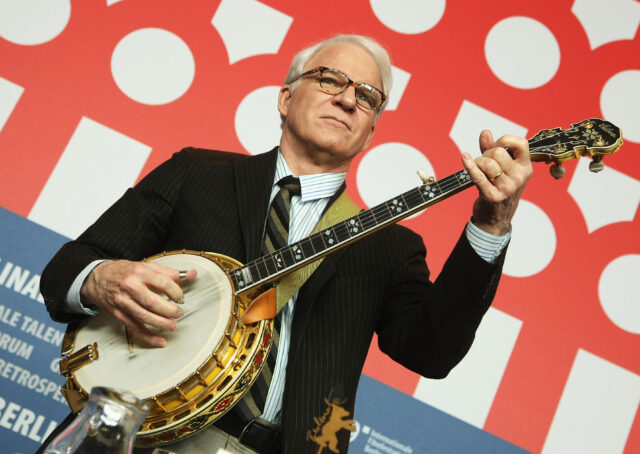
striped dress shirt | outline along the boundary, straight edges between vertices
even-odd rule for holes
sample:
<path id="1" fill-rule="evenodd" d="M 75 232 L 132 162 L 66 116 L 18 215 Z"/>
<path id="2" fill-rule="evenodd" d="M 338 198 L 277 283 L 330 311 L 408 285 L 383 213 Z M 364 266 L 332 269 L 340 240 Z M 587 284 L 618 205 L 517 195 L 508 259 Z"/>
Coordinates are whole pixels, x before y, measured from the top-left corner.
<path id="1" fill-rule="evenodd" d="M 328 202 L 345 181 L 346 173 L 321 174 L 303 175 L 299 176 L 301 191 L 300 195 L 295 195 L 291 198 L 288 243 L 291 244 L 304 238 L 310 234 L 319 221 Z M 296 293 L 282 309 L 279 335 L 278 354 L 265 404 L 262 418 L 277 424 L 279 423 L 285 381 L 292 322 L 295 303 L 298 294 Z M 272 202 L 279 189 L 277 182 L 288 175 L 293 174 L 279 151 L 276 166 L 276 170 L 270 199 Z"/>

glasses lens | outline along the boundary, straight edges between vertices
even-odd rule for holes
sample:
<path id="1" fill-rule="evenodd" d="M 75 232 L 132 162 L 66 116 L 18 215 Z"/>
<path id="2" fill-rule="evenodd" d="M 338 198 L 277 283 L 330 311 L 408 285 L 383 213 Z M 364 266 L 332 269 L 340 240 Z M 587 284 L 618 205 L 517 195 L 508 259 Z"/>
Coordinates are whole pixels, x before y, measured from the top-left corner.
<path id="1" fill-rule="evenodd" d="M 371 87 L 364 85 L 359 85 L 356 90 L 356 99 L 357 103 L 366 108 L 375 110 L 381 105 L 382 99 L 381 95 L 378 91 Z"/>
<path id="2" fill-rule="evenodd" d="M 320 87 L 325 91 L 332 94 L 336 94 L 341 92 L 345 88 L 348 83 L 348 79 L 339 73 L 330 69 L 327 69 L 322 71 L 319 79 Z"/>

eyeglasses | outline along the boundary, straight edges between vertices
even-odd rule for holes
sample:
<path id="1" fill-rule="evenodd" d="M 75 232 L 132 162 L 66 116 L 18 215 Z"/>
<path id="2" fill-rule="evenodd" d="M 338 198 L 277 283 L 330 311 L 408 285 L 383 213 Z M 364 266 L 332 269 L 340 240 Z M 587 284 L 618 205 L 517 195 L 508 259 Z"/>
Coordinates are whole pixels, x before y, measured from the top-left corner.
<path id="1" fill-rule="evenodd" d="M 346 74 L 338 70 L 321 66 L 305 72 L 290 82 L 294 82 L 299 79 L 319 73 L 317 80 L 322 91 L 329 94 L 339 94 L 343 92 L 350 86 L 355 86 L 356 101 L 358 105 L 367 109 L 374 110 L 378 110 L 386 99 L 386 95 L 380 90 L 368 84 L 351 80 Z"/>

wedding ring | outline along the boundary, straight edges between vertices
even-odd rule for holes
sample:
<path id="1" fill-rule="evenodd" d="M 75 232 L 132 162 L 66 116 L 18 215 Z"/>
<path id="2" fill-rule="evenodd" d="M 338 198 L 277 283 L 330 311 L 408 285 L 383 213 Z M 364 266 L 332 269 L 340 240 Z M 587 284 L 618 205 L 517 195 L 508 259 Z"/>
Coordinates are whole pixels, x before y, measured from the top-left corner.
<path id="1" fill-rule="evenodd" d="M 185 270 L 180 270 L 179 273 L 179 284 L 182 285 L 186 284 L 187 282 L 187 271 Z"/>
<path id="2" fill-rule="evenodd" d="M 497 179 L 504 174 L 503 173 L 501 170 L 498 174 L 493 177 L 492 176 L 489 180 L 492 182 Z"/>

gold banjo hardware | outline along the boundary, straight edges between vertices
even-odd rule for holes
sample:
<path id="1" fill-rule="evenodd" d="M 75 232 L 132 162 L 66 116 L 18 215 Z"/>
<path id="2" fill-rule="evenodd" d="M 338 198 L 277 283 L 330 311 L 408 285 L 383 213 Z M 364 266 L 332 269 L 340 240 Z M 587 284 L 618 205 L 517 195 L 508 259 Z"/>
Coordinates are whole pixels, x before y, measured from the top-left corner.
<path id="1" fill-rule="evenodd" d="M 185 321 L 198 319 L 203 323 L 217 323 L 217 338 L 203 343 L 208 350 L 194 361 L 195 366 L 173 383 L 161 377 L 158 385 L 145 386 L 154 390 L 147 395 L 136 394 L 150 404 L 152 410 L 137 434 L 136 446 L 155 446 L 173 442 L 193 434 L 219 418 L 244 396 L 258 375 L 270 348 L 272 321 L 268 319 L 245 325 L 242 321 L 249 309 L 268 299 L 275 299 L 273 286 L 268 290 L 266 285 L 334 251 L 443 200 L 474 185 L 465 169 L 439 180 L 418 172 L 424 184 L 372 208 L 363 211 L 299 241 L 244 265 L 229 257 L 217 254 L 187 250 L 166 252 L 149 258 L 177 269 L 191 269 L 188 263 L 171 264 L 171 260 L 204 260 L 207 264 L 200 263 L 195 288 L 183 288 L 185 296 L 185 315 L 181 320 L 181 329 L 168 335 L 182 334 L 189 343 L 194 333 L 184 329 Z M 83 406 L 95 378 L 87 377 L 85 371 L 106 367 L 113 352 L 120 356 L 111 368 L 95 375 L 143 375 L 155 368 L 155 363 L 173 359 L 167 354 L 147 367 L 138 366 L 137 373 L 123 374 L 122 369 L 144 354 L 164 353 L 182 339 L 169 339 L 165 349 L 145 349 L 137 346 L 134 353 L 130 352 L 122 326 L 107 315 L 90 317 L 85 326 L 69 325 L 62 348 L 61 374 L 67 378 L 62 392 L 74 412 Z M 596 172 L 603 170 L 602 157 L 616 152 L 623 143 L 619 128 L 607 121 L 591 118 L 575 124 L 565 130 L 558 128 L 542 130 L 529 140 L 531 160 L 552 163 L 550 171 L 557 179 L 564 175 L 563 162 L 583 156 L 591 157 L 590 170 Z M 201 295 L 196 284 L 210 275 L 216 284 Z M 98 338 L 104 330 L 114 332 L 101 341 L 93 339 L 78 341 L 87 331 Z M 226 306 L 219 315 L 212 317 L 209 307 Z M 111 345 L 113 338 L 122 343 L 114 349 Z M 188 356 L 191 352 L 185 348 L 178 356 Z M 190 348 L 198 351 L 198 340 Z M 228 308 L 222 301 L 224 295 L 228 301 Z M 76 343 L 83 346 L 76 350 Z"/>

